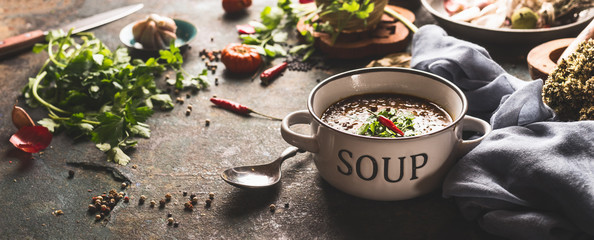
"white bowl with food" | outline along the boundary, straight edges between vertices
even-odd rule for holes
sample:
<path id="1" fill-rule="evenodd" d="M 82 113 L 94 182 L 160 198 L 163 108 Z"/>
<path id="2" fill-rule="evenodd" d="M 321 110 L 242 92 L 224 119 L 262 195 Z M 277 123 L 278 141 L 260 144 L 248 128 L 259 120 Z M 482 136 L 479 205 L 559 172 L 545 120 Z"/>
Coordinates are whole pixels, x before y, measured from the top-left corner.
<path id="1" fill-rule="evenodd" d="M 550 40 L 568 37 L 575 37 L 594 17 L 594 9 L 592 3 L 586 0 L 580 5 L 573 8 L 567 5 L 556 5 L 551 2 L 547 4 L 539 4 L 545 1 L 529 0 L 524 1 L 521 5 L 518 0 L 420 0 L 423 6 L 448 33 L 454 36 L 473 41 L 478 41 L 482 43 L 536 45 Z M 516 22 L 515 26 L 512 26 L 512 18 Z M 560 7 L 566 7 L 561 11 Z M 569 11 L 565 8 L 574 10 Z"/>
<path id="2" fill-rule="evenodd" d="M 308 109 L 294 112 L 285 117 L 281 125 L 281 134 L 285 141 L 299 148 L 313 153 L 314 161 L 321 176 L 330 184 L 340 190 L 359 197 L 376 200 L 402 200 L 420 196 L 436 189 L 440 186 L 445 175 L 456 160 L 477 145 L 492 129 L 486 121 L 466 115 L 467 101 L 462 91 L 450 82 L 439 76 L 413 69 L 399 68 L 382 68 L 378 67 L 354 70 L 332 76 L 322 82 L 312 90 L 308 100 Z M 290 128 L 297 124 L 310 124 L 311 134 L 298 133 Z M 463 130 L 467 130 L 482 133 L 480 138 L 469 140 L 462 139 Z"/>

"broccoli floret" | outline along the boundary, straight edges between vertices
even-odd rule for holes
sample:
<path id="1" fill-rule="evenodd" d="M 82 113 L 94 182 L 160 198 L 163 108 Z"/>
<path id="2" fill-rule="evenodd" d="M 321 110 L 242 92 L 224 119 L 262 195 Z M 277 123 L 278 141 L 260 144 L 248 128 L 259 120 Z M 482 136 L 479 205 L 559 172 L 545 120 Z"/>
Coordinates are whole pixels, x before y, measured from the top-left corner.
<path id="1" fill-rule="evenodd" d="M 559 119 L 564 121 L 587 120 L 594 120 L 594 39 L 590 39 L 581 43 L 575 52 L 568 57 L 564 59 L 560 63 L 549 76 L 545 82 L 543 89 L 543 101 L 553 109 L 558 115 Z"/>

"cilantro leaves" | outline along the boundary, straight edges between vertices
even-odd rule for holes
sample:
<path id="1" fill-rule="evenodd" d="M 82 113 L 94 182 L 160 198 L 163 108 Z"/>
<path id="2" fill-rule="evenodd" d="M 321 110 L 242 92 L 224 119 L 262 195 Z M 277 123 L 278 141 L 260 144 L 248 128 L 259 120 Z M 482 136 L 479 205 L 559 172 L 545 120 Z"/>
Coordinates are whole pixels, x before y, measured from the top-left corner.
<path id="1" fill-rule="evenodd" d="M 186 79 L 187 73 L 182 69 L 183 58 L 178 48 L 172 43 L 169 50 L 160 50 L 160 58 L 151 58 L 145 61 L 131 58 L 125 48 L 119 48 L 113 52 L 91 33 L 80 33 L 80 41 L 60 30 L 50 32 L 47 37 L 47 44 L 37 44 L 34 48 L 34 52 L 47 51 L 49 56 L 36 77 L 30 79 L 23 91 L 27 104 L 33 107 L 44 106 L 49 110 L 48 116 L 37 123 L 53 131 L 64 130 L 75 138 L 88 137 L 95 143 L 98 148 L 107 154 L 107 160 L 124 165 L 131 160 L 123 151 L 138 144 L 133 137 L 150 138 L 150 127 L 145 122 L 153 113 L 155 107 L 165 110 L 172 109 L 174 105 L 170 96 L 161 92 L 156 86 L 155 77 L 170 67 L 178 73 L 172 84 L 178 89 L 190 88 L 201 89 L 209 86 L 205 69 L 200 75 Z"/>
<path id="2" fill-rule="evenodd" d="M 401 130 L 405 133 L 404 136 L 414 136 L 418 134 L 415 130 L 414 117 L 413 113 L 402 111 L 398 111 L 391 109 L 390 111 L 382 110 L 376 114 L 372 114 L 368 119 L 367 123 L 360 128 L 358 132 L 359 135 L 363 135 L 379 137 L 399 137 L 401 136 L 390 130 L 379 122 L 377 116 L 383 116 L 389 119 Z"/>

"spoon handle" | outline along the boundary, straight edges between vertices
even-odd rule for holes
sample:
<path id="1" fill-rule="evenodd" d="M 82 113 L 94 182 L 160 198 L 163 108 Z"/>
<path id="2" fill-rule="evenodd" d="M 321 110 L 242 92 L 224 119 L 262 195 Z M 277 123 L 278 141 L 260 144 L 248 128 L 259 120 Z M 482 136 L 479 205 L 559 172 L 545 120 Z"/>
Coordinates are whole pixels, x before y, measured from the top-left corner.
<path id="1" fill-rule="evenodd" d="M 285 160 L 296 155 L 297 152 L 300 151 L 299 148 L 292 146 L 287 148 L 282 152 L 282 153 L 278 160 L 280 160 L 280 164 L 281 163 Z"/>

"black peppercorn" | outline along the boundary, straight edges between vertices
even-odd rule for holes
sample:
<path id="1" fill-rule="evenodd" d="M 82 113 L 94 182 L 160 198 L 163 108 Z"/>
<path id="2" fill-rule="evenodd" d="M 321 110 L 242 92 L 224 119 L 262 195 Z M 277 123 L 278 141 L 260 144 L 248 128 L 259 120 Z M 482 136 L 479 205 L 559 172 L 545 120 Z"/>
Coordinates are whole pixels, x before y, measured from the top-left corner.
<path id="1" fill-rule="evenodd" d="M 182 195 L 185 196 L 187 196 L 187 192 L 185 191 L 183 191 Z"/>
<path id="2" fill-rule="evenodd" d="M 175 222 L 174 224 L 174 228 L 175 226 L 176 228 L 179 226 L 179 222 Z"/>
<path id="3" fill-rule="evenodd" d="M 68 173 L 68 178 L 72 179 L 74 176 L 75 172 L 73 170 L 69 170 Z"/>

